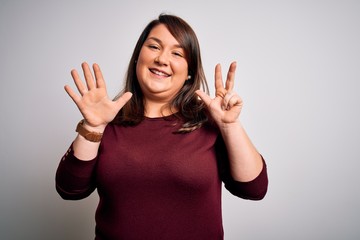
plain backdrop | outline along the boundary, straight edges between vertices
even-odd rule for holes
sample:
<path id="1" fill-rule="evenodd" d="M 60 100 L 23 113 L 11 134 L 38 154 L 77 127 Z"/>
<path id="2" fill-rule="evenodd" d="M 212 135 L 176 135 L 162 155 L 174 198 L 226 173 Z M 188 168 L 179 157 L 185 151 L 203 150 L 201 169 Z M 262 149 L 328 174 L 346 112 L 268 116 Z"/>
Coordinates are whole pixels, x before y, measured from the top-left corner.
<path id="1" fill-rule="evenodd" d="M 80 65 L 83 61 L 100 64 L 112 98 L 122 88 L 123 76 L 136 41 L 146 24 L 163 12 L 177 15 L 185 19 L 196 32 L 200 43 L 205 71 L 213 94 L 215 64 L 221 63 L 225 73 L 231 61 L 236 60 L 238 64 L 235 89 L 245 100 L 241 120 L 255 145 L 268 162 L 269 190 L 264 200 L 255 202 L 239 199 L 223 190 L 223 217 L 226 240 L 289 239 L 360 239 L 360 159 L 359 155 L 360 131 L 360 1 L 341 0 L 335 1 L 278 1 L 196 1 L 192 0 L 172 1 L 159 0 L 147 1 L 36 1 L 0 0 L 0 115 L 1 127 L 0 140 L 0 227 L 1 239 L 11 240 L 26 239 L 94 239 L 94 216 L 98 198 L 96 193 L 81 201 L 64 201 L 56 193 L 54 185 L 55 172 L 60 159 L 76 135 L 74 129 L 81 116 L 76 107 L 63 89 L 65 83 L 74 86 L 70 74 L 71 68 L 81 70 Z"/>

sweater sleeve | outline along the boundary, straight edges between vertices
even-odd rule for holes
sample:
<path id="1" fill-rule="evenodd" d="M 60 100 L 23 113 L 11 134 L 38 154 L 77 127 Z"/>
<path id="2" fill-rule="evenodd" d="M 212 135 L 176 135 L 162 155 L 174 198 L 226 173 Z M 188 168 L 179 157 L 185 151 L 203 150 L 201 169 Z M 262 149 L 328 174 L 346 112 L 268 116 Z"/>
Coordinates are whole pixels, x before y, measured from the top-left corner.
<path id="1" fill-rule="evenodd" d="M 96 188 L 95 184 L 95 180 L 94 171 L 96 164 L 96 159 L 88 161 L 82 161 L 78 159 L 74 156 L 74 152 L 71 145 L 67 152 L 65 153 L 60 162 L 56 172 L 55 182 L 57 191 L 62 198 L 68 200 L 77 200 L 85 198 L 89 196 Z"/>
<path id="2" fill-rule="evenodd" d="M 268 184 L 268 179 L 266 162 L 261 155 L 263 162 L 263 167 L 261 172 L 256 178 L 251 181 L 247 182 L 240 182 L 233 179 L 231 175 L 228 156 L 225 144 L 221 136 L 219 136 L 216 143 L 216 150 L 218 162 L 219 170 L 219 174 L 221 179 L 224 183 L 226 189 L 232 194 L 236 196 L 244 199 L 253 200 L 260 200 L 264 198 L 267 192 Z"/>

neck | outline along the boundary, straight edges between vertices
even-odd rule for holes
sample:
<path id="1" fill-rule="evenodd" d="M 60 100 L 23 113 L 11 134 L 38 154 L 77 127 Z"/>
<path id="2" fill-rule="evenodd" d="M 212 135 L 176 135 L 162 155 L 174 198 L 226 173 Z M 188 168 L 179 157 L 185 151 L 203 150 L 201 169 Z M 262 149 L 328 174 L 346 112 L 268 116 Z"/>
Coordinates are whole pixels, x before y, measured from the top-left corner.
<path id="1" fill-rule="evenodd" d="M 151 118 L 159 117 L 168 116 L 176 112 L 176 110 L 175 109 L 171 109 L 168 105 L 168 102 L 154 102 L 150 100 L 146 100 L 144 104 L 145 104 L 145 116 Z"/>

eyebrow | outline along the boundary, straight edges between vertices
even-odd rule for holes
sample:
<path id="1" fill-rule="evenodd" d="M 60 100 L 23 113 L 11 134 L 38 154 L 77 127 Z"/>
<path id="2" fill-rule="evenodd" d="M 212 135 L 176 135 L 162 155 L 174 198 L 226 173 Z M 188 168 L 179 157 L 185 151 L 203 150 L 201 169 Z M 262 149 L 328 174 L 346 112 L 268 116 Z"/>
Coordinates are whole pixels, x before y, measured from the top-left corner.
<path id="1" fill-rule="evenodd" d="M 164 43 L 159 39 L 155 37 L 150 37 L 146 39 L 146 41 L 151 40 L 153 40 L 160 44 Z M 175 44 L 174 47 L 178 48 L 182 48 L 183 50 L 183 47 L 179 44 Z"/>

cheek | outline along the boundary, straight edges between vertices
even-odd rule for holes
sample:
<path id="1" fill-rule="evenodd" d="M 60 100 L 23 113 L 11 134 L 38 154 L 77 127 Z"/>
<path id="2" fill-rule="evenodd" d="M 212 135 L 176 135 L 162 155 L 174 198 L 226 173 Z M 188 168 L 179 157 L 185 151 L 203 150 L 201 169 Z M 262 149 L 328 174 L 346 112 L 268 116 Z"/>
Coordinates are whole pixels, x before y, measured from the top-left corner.
<path id="1" fill-rule="evenodd" d="M 144 48 L 141 48 L 137 61 L 137 65 L 142 64 L 143 64 L 149 61 L 151 57 L 151 52 L 149 52 L 146 48 L 142 47 Z"/>
<path id="2" fill-rule="evenodd" d="M 136 74 L 138 78 L 139 78 L 144 71 L 145 68 L 146 58 L 145 59 L 146 54 L 142 51 L 141 51 L 138 58 L 136 62 Z"/>
<path id="3" fill-rule="evenodd" d="M 179 74 L 179 76 L 183 77 L 185 79 L 187 78 L 188 72 L 188 66 L 186 62 L 180 62 L 176 64 L 174 65 L 176 66 L 174 66 L 176 70 Z"/>

